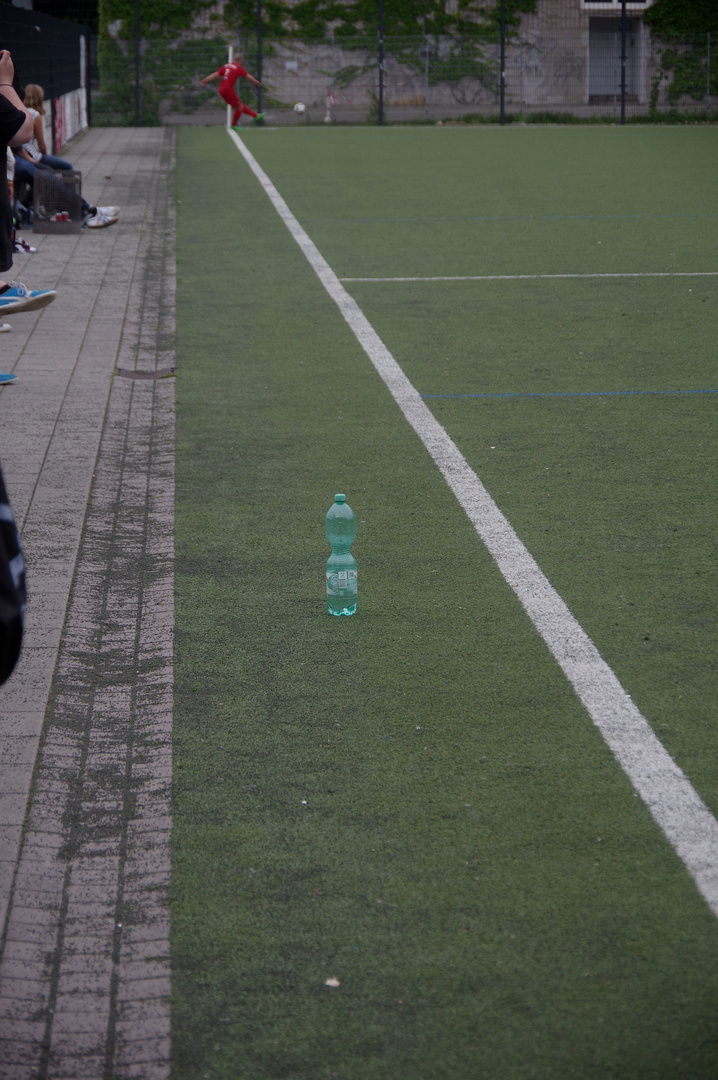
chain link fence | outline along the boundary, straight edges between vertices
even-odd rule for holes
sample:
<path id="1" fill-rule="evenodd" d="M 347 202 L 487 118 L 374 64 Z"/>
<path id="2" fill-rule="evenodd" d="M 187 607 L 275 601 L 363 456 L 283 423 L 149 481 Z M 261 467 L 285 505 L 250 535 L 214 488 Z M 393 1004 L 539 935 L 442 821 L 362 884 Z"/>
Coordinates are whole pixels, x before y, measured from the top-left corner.
<path id="1" fill-rule="evenodd" d="M 505 41 L 505 119 L 525 121 L 558 120 L 677 120 L 685 117 L 718 119 L 718 47 L 709 34 L 672 41 L 657 40 L 640 18 L 628 18 L 624 34 L 620 18 L 592 17 L 561 25 L 543 25 L 536 15 L 525 18 L 519 31 Z M 195 40 L 183 35 L 174 41 L 123 40 L 119 37 L 102 43 L 99 50 L 99 91 L 93 95 L 93 123 L 104 124 L 146 124 L 224 124 L 227 110 L 217 93 L 217 81 L 202 89 L 198 81 L 227 60 L 228 40 L 218 35 Z M 380 63 L 378 34 L 323 40 L 294 38 L 261 43 L 262 107 L 270 124 L 373 123 L 380 119 Z M 500 44 L 471 36 L 419 36 L 383 38 L 382 118 L 389 123 L 498 119 L 500 104 Z M 254 74 L 258 69 L 257 39 L 250 36 L 232 40 L 235 55 L 243 55 L 246 68 Z M 256 90 L 241 80 L 237 91 L 247 104 L 256 108 Z"/>

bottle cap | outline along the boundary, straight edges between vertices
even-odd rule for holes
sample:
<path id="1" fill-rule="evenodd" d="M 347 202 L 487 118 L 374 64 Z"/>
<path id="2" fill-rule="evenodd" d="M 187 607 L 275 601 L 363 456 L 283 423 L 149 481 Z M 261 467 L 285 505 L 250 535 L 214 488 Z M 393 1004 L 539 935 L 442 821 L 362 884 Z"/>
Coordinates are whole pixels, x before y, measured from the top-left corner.
<path id="1" fill-rule="evenodd" d="M 345 494 L 336 494 L 335 497 L 335 502 L 338 503 L 345 503 L 346 499 L 346 498 Z"/>

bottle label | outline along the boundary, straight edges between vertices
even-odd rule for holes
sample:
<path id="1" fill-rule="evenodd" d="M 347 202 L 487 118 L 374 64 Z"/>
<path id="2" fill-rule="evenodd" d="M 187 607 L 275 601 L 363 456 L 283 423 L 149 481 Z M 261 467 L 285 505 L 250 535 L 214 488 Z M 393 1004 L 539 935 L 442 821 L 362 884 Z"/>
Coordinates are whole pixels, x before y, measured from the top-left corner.
<path id="1" fill-rule="evenodd" d="M 349 570 L 345 571 L 327 572 L 326 576 L 327 596 L 351 596 L 356 597 L 357 593 L 357 570 Z"/>

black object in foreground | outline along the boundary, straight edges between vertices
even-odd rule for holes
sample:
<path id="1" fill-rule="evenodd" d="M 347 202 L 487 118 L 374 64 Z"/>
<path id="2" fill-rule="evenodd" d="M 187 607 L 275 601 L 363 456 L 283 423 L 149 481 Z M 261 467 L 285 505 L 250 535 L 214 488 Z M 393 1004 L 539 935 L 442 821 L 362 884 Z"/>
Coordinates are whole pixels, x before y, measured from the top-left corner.
<path id="1" fill-rule="evenodd" d="M 0 470 L 0 684 L 6 682 L 15 668 L 21 649 L 26 601 L 26 567 L 12 510 L 9 503 L 2 474 Z"/>

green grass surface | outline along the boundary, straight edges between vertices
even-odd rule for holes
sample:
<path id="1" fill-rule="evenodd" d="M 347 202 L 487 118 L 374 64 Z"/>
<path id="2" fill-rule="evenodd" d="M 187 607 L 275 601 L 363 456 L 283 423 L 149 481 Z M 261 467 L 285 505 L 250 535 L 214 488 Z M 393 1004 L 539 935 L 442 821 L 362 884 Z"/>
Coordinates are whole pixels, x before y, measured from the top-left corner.
<path id="1" fill-rule="evenodd" d="M 682 867 L 617 765 L 443 481 L 233 145 L 217 130 L 180 132 L 178 166 L 177 676 L 172 918 L 174 1076 L 183 1078 L 455 1080 L 459 1078 L 713 1078 L 718 1072 L 718 926 Z M 248 144 L 339 276 L 714 269 L 716 155 L 710 130 L 415 129 L 249 131 Z M 715 395 L 687 397 L 441 398 L 427 401 L 708 804 L 718 812 L 715 761 Z M 348 286 L 415 386 L 427 394 L 715 388 L 715 278 Z M 323 604 L 324 514 L 340 489 L 356 512 L 360 608 L 353 619 L 331 619 Z M 206 215 L 208 182 L 220 213 Z"/>

